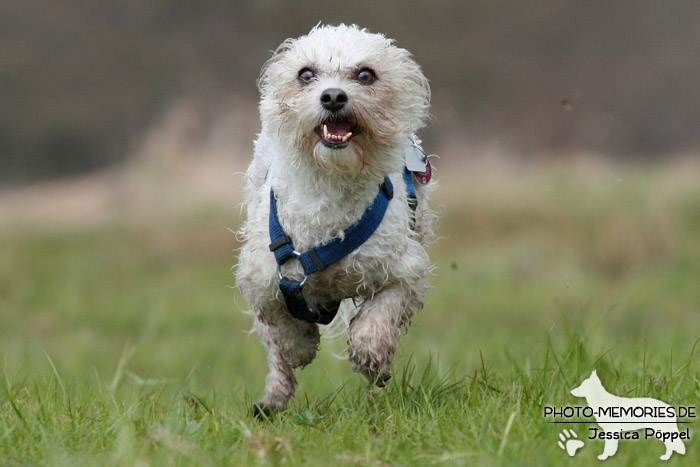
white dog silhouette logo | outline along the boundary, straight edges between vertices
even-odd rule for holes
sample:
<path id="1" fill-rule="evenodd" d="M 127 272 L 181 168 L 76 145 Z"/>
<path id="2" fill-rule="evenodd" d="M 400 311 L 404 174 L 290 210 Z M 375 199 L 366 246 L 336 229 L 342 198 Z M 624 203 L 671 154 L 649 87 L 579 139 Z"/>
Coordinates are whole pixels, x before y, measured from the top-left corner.
<path id="1" fill-rule="evenodd" d="M 574 396 L 584 398 L 592 410 L 597 423 L 601 428 L 600 433 L 596 428 L 591 428 L 595 437 L 605 440 L 604 452 L 597 459 L 604 460 L 616 453 L 619 439 L 639 439 L 639 434 L 635 431 L 644 429 L 645 438 L 654 437 L 665 443 L 666 451 L 659 459 L 668 460 L 674 452 L 685 455 L 685 446 L 682 440 L 687 433 L 679 431 L 676 420 L 676 413 L 670 405 L 658 400 L 650 398 L 628 398 L 616 396 L 606 391 L 594 370 L 590 377 L 583 381 L 581 385 L 571 391 Z"/>

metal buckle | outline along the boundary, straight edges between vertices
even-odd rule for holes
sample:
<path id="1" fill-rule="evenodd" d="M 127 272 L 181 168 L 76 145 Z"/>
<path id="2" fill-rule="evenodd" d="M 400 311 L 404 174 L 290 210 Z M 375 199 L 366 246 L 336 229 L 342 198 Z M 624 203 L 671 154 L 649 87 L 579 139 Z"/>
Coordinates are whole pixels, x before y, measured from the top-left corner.
<path id="1" fill-rule="evenodd" d="M 300 289 L 306 284 L 308 277 L 307 275 L 304 275 L 303 279 L 301 280 L 299 285 Z M 281 269 L 281 265 L 278 264 L 277 273 L 278 271 L 278 279 L 280 280 L 284 277 L 282 274 Z M 302 254 L 295 250 L 292 251 L 292 256 L 297 259 L 299 259 L 301 255 Z"/>

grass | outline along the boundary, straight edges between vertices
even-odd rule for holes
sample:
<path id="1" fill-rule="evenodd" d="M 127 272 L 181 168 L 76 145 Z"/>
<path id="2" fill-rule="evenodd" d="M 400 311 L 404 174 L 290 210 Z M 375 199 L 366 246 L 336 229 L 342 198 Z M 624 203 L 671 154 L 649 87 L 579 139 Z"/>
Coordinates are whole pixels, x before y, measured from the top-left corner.
<path id="1" fill-rule="evenodd" d="M 247 335 L 251 323 L 230 272 L 236 241 L 227 228 L 237 225 L 237 209 L 228 206 L 146 220 L 125 216 L 86 226 L 5 224 L 0 235 L 0 351 L 3 358 L 0 394 L 0 465 L 172 465 L 304 464 L 371 465 L 560 465 L 589 465 L 602 450 L 603 441 L 589 441 L 576 457 L 570 458 L 555 445 L 562 428 L 573 428 L 586 437 L 586 425 L 553 425 L 543 417 L 543 406 L 579 404 L 568 392 L 595 368 L 609 391 L 620 395 L 656 397 L 674 405 L 697 405 L 700 397 L 697 339 L 700 332 L 700 190 L 695 172 L 681 166 L 625 167 L 580 165 L 555 168 L 483 168 L 462 175 L 446 174 L 434 204 L 444 211 L 439 231 L 443 239 L 430 251 L 438 267 L 427 306 L 401 344 L 392 381 L 385 390 L 370 390 L 347 362 L 332 355 L 343 350 L 343 341 L 323 342 L 320 358 L 298 374 L 299 388 L 288 412 L 262 423 L 249 417 L 246 409 L 261 393 L 266 370 L 263 350 L 256 337 Z M 664 452 L 660 441 L 627 442 L 608 463 L 630 465 L 649 464 Z M 692 425 L 686 456 L 673 455 L 673 465 L 697 464 L 700 459 L 697 425 Z"/>

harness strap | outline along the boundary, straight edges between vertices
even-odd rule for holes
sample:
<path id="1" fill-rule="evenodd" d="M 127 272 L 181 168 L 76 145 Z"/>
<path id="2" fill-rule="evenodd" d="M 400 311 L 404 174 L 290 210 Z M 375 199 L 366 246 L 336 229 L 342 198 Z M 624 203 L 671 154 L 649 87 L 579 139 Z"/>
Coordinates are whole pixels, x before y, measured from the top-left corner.
<path id="1" fill-rule="evenodd" d="M 297 258 L 301 262 L 305 276 L 322 270 L 346 256 L 363 244 L 376 231 L 386 212 L 389 202 L 393 197 L 393 187 L 388 175 L 381 186 L 377 195 L 371 205 L 367 208 L 358 222 L 344 231 L 342 239 L 338 238 L 303 253 L 294 250 L 292 240 L 284 231 L 279 221 L 277 209 L 277 201 L 272 188 L 270 192 L 270 213 L 269 217 L 270 249 L 274 254 L 279 267 L 291 258 Z M 306 302 L 303 296 L 302 289 L 306 281 L 306 277 L 300 281 L 291 280 L 285 277 L 279 271 L 279 285 L 288 311 L 297 319 L 313 323 L 327 324 L 331 322 L 338 310 L 340 302 L 332 302 L 320 307 L 318 311 L 312 310 Z"/>
<path id="2" fill-rule="evenodd" d="M 405 166 L 403 174 L 403 178 L 406 186 L 407 196 L 407 203 L 412 212 L 412 215 L 410 221 L 410 228 L 413 230 L 415 227 L 415 223 L 416 219 L 415 212 L 417 208 L 418 202 L 415 187 L 413 183 L 413 176 L 411 171 Z"/>
<path id="3" fill-rule="evenodd" d="M 316 247 L 304 253 L 299 253 L 294 250 L 291 238 L 287 236 L 279 222 L 277 211 L 277 203 L 273 188 L 270 192 L 270 206 L 269 227 L 271 242 L 269 249 L 274 252 L 278 265 L 282 265 L 289 259 L 294 257 L 299 258 L 306 276 L 324 269 L 348 255 L 369 239 L 381 222 L 388 206 L 389 202 L 393 197 L 393 186 L 390 179 L 386 176 L 378 194 L 371 205 L 367 208 L 358 222 L 344 231 L 343 239 L 337 238 L 327 243 Z"/>
<path id="4" fill-rule="evenodd" d="M 336 315 L 340 305 L 341 301 L 327 303 L 316 311 L 310 308 L 303 296 L 302 289 L 303 286 L 302 281 L 297 281 L 289 279 L 283 276 L 279 281 L 279 286 L 282 293 L 286 308 L 293 317 L 299 320 L 311 323 L 316 323 L 325 325 L 330 323 Z"/>

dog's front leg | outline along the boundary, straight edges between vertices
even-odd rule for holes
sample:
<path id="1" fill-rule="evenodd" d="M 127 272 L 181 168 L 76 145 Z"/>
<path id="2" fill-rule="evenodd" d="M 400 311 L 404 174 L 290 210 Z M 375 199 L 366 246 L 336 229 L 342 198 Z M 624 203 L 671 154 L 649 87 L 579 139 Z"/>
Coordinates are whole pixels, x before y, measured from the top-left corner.
<path id="1" fill-rule="evenodd" d="M 391 376 L 391 365 L 394 353 L 397 347 L 402 328 L 408 324 L 412 315 L 412 310 L 406 305 L 410 302 L 398 286 L 391 286 L 377 294 L 363 304 L 360 312 L 351 322 L 349 332 L 349 358 L 353 365 L 353 370 L 364 375 L 370 382 L 380 387 L 384 386 Z"/>
<path id="2" fill-rule="evenodd" d="M 260 336 L 268 352 L 267 358 L 269 370 L 266 380 L 264 397 L 253 406 L 254 415 L 258 416 L 284 410 L 295 391 L 297 383 L 293 370 L 308 364 L 315 358 L 320 340 L 318 325 L 297 320 L 290 316 L 284 307 L 280 306 L 273 311 L 267 310 L 261 310 L 256 313 L 255 329 Z"/>

